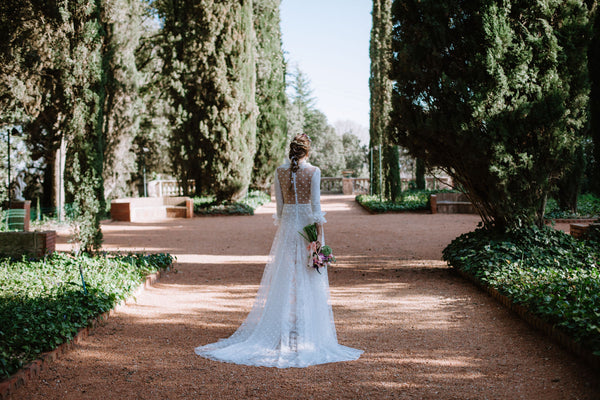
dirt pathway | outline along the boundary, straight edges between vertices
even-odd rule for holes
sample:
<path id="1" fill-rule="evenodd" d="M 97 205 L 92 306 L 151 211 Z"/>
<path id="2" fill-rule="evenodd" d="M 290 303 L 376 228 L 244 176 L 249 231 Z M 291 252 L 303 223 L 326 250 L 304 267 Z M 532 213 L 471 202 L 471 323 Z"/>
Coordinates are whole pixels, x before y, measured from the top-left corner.
<path id="1" fill-rule="evenodd" d="M 272 222 L 273 204 L 264 207 L 253 217 L 211 217 L 141 224 L 107 223 L 103 226 L 106 250 L 169 252 L 178 256 L 177 273 L 171 273 L 137 298 L 137 302 L 126 306 L 90 337 L 17 393 L 13 398 L 34 399 L 470 399 L 599 399 L 600 395 L 591 387 L 595 375 L 584 365 L 448 269 L 440 260 L 442 249 L 457 235 L 474 229 L 478 221 L 476 216 L 412 214 L 370 215 L 357 206 L 351 197 L 332 196 L 322 199 L 329 223 L 326 227 L 327 242 L 335 249 L 339 262 L 330 272 L 333 308 L 340 343 L 366 350 L 362 357 L 354 362 L 321 365 L 302 369 L 257 368 L 215 362 L 194 355 L 193 348 L 230 335 L 242 321 L 249 310 L 258 285 L 275 230 Z"/>

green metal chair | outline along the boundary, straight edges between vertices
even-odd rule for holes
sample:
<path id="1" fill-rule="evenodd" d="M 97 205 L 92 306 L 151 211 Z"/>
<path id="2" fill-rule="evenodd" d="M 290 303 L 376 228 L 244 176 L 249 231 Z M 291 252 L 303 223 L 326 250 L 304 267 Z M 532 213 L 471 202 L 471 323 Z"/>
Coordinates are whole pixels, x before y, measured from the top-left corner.
<path id="1" fill-rule="evenodd" d="M 25 219 L 25 209 L 10 209 L 5 211 L 5 219 L 4 224 L 7 231 L 24 231 Z"/>

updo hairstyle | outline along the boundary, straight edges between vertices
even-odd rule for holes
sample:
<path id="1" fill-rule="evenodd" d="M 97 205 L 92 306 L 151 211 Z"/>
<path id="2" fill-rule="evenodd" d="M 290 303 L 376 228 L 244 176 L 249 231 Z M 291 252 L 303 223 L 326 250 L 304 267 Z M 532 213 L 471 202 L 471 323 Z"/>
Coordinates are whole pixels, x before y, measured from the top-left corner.
<path id="1" fill-rule="evenodd" d="M 291 172 L 295 173 L 299 168 L 298 161 L 303 158 L 309 153 L 311 141 L 307 134 L 302 134 L 295 136 L 290 144 L 289 155 L 291 166 Z"/>

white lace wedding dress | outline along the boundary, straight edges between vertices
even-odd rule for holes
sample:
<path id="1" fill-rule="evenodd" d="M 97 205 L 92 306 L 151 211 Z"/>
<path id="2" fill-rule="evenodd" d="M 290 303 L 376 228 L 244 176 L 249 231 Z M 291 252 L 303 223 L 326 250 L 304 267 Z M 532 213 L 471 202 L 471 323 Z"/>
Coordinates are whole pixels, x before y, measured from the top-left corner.
<path id="1" fill-rule="evenodd" d="M 320 170 L 306 162 L 300 163 L 300 168 L 292 177 L 289 162 L 276 169 L 275 188 L 277 203 L 277 213 L 274 217 L 278 228 L 254 304 L 247 318 L 231 337 L 195 349 L 196 354 L 214 360 L 247 365 L 285 368 L 290 367 L 303 367 L 318 364 L 358 359 L 362 351 L 338 344 L 332 310 L 329 300 L 329 289 L 327 269 L 321 269 L 320 274 L 314 269 L 308 267 L 308 256 L 307 243 L 299 234 L 303 227 L 313 222 L 326 223 L 320 204 Z"/>

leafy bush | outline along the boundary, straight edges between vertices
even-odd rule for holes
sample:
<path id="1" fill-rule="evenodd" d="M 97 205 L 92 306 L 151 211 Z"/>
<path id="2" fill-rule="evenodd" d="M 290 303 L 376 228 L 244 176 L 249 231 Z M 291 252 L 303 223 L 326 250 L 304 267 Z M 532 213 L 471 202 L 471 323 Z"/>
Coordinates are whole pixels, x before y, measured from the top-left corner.
<path id="1" fill-rule="evenodd" d="M 600 248 L 591 242 L 579 241 L 564 233 L 550 228 L 540 229 L 533 227 L 510 231 L 504 234 L 482 229 L 461 236 L 453 241 L 443 252 L 443 257 L 454 267 L 469 273 L 485 284 L 493 287 L 516 303 L 523 305 L 532 313 L 561 328 L 575 340 L 584 342 L 589 345 L 594 354 L 600 355 L 600 273 L 598 267 L 600 260 Z"/>
<path id="2" fill-rule="evenodd" d="M 256 208 L 270 201 L 270 195 L 267 194 L 261 191 L 249 191 L 246 197 L 238 202 L 225 202 L 219 204 L 214 196 L 210 196 L 196 197 L 193 199 L 194 203 L 194 212 L 199 214 L 208 215 L 253 215 Z"/>
<path id="3" fill-rule="evenodd" d="M 600 216 L 600 198 L 599 198 L 592 194 L 583 194 L 578 197 L 577 213 L 573 213 L 569 210 L 561 210 L 556 200 L 551 198 L 547 203 L 545 217 L 551 219 L 560 219 L 583 218 L 594 218 Z"/>
<path id="4" fill-rule="evenodd" d="M 142 278 L 152 272 L 167 268 L 173 263 L 173 257 L 167 254 L 117 256 L 117 257 L 100 256 L 92 257 L 83 254 L 77 258 L 55 252 L 54 256 L 38 261 L 21 260 L 16 262 L 9 259 L 0 260 L 0 320 L 3 324 L 0 328 L 0 378 L 6 377 L 20 369 L 24 364 L 38 357 L 40 353 L 54 349 L 60 344 L 73 338 L 80 328 L 85 327 L 90 319 L 114 307 L 116 303 L 125 299 L 137 288 Z M 82 286 L 80 267 L 85 280 L 86 290 Z"/>
<path id="5" fill-rule="evenodd" d="M 427 210 L 430 208 L 429 195 L 444 192 L 449 192 L 449 190 L 410 190 L 402 193 L 401 201 L 393 202 L 386 199 L 380 201 L 378 195 L 360 195 L 356 196 L 356 201 L 371 212 L 378 213 L 408 211 L 418 211 Z"/>

